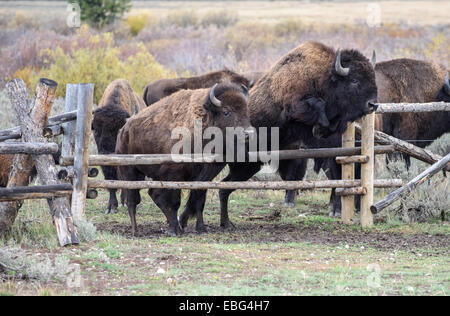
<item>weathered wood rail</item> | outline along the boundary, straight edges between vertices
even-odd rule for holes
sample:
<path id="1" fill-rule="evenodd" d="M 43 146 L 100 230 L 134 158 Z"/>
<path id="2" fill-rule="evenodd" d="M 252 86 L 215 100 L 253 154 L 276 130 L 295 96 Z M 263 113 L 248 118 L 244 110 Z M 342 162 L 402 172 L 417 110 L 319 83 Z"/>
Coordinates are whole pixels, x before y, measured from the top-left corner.
<path id="1" fill-rule="evenodd" d="M 132 165 L 148 165 L 168 163 L 212 163 L 221 162 L 225 160 L 223 156 L 219 155 L 207 155 L 203 156 L 185 155 L 172 155 L 168 154 L 156 155 L 152 154 L 128 155 L 118 155 L 113 154 L 109 155 L 90 155 L 87 162 L 89 166 L 109 166 Z M 266 157 L 275 156 L 281 160 L 285 160 L 307 158 L 318 158 L 335 157 L 339 155 L 349 156 L 362 153 L 360 147 L 352 148 L 331 148 L 311 149 L 289 150 L 266 152 L 258 152 L 260 153 L 250 152 L 249 159 L 258 159 L 258 156 L 264 155 Z M 374 148 L 375 154 L 394 153 L 394 146 L 377 146 Z M 73 164 L 74 158 L 72 155 L 67 157 L 61 157 L 60 162 L 62 166 L 69 166 Z"/>

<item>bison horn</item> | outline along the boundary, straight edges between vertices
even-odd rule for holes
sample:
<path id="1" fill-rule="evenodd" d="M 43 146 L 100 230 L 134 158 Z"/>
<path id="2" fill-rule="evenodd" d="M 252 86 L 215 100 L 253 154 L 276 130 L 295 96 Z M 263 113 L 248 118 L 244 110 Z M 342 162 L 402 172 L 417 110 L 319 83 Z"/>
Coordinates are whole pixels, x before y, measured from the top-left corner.
<path id="1" fill-rule="evenodd" d="M 450 95 L 450 84 L 449 75 L 447 72 L 445 80 L 444 88 L 447 94 Z"/>
<path id="2" fill-rule="evenodd" d="M 215 93 L 215 89 L 218 84 L 216 83 L 212 88 L 210 92 L 210 100 L 215 106 L 220 107 L 222 106 L 222 104 L 220 100 L 216 98 Z"/>
<path id="3" fill-rule="evenodd" d="M 349 73 L 350 69 L 348 68 L 344 68 L 341 63 L 341 53 L 339 49 L 338 51 L 335 64 L 335 69 L 338 75 L 343 76 L 347 76 Z"/>
<path id="4" fill-rule="evenodd" d="M 248 98 L 249 94 L 249 92 L 248 88 L 245 84 L 241 84 L 241 86 L 243 90 L 245 97 Z"/>
<path id="5" fill-rule="evenodd" d="M 372 65 L 374 69 L 376 65 L 376 53 L 374 49 L 373 51 L 371 63 L 372 61 Z"/>

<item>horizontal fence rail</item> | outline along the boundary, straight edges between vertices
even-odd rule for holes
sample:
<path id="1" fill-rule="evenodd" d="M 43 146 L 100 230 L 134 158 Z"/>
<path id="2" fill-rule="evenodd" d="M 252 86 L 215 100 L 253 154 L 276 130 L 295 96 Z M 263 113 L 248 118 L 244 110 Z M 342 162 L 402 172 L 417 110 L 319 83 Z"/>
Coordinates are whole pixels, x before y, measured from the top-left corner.
<path id="1" fill-rule="evenodd" d="M 56 196 L 67 196 L 71 194 L 73 189 L 71 184 L 57 184 L 53 185 L 27 186 L 22 186 L 6 188 L 0 188 L 0 202 L 7 201 L 20 200 L 29 199 L 48 198 L 52 198 Z"/>
<path id="2" fill-rule="evenodd" d="M 188 155 L 171 155 L 169 154 L 161 155 L 144 154 L 140 155 L 121 155 L 112 154 L 108 155 L 89 155 L 88 166 L 110 166 L 133 165 L 150 165 L 168 163 L 211 163 L 222 162 L 217 159 L 224 159 L 223 155 L 206 155 L 202 156 Z M 351 148 L 330 148 L 312 149 L 290 150 L 267 152 L 249 152 L 249 159 L 259 158 L 260 162 L 263 155 L 265 159 L 271 156 L 275 157 L 276 159 L 283 160 L 309 158 L 321 158 L 343 156 L 359 155 L 361 152 L 361 147 L 355 147 Z M 390 145 L 384 145 L 380 146 L 375 146 L 375 154 L 394 153 L 394 147 Z M 74 160 L 72 155 L 67 157 L 61 157 L 60 162 L 61 166 L 67 166 L 72 165 Z"/>
<path id="3" fill-rule="evenodd" d="M 111 189 L 196 189 L 253 189 L 257 190 L 261 189 L 282 190 L 308 189 L 331 188 L 349 188 L 361 186 L 361 180 L 332 180 L 310 181 L 260 181 L 238 182 L 200 182 L 196 181 L 190 182 L 162 181 L 132 181 L 110 180 L 88 180 L 88 188 Z M 374 187 L 379 188 L 401 187 L 403 183 L 401 179 L 380 179 L 374 181 Z"/>
<path id="4" fill-rule="evenodd" d="M 49 154 L 54 154 L 58 153 L 59 148 L 57 143 L 43 143 L 21 142 L 5 142 L 0 144 L 0 154 L 30 154 L 34 155 Z"/>
<path id="5" fill-rule="evenodd" d="M 71 121 L 76 120 L 77 116 L 77 111 L 73 111 L 62 114 L 54 116 L 49 118 L 46 126 L 43 133 L 48 135 L 48 130 L 53 130 L 52 127 Z M 22 135 L 20 127 L 17 126 L 15 127 L 0 131 L 0 141 L 3 141 L 11 139 L 20 139 Z"/>
<path id="6" fill-rule="evenodd" d="M 379 103 L 376 112 L 377 114 L 388 113 L 408 113 L 429 112 L 446 111 L 450 111 L 450 103 L 440 102 L 431 102 L 429 103 Z"/>

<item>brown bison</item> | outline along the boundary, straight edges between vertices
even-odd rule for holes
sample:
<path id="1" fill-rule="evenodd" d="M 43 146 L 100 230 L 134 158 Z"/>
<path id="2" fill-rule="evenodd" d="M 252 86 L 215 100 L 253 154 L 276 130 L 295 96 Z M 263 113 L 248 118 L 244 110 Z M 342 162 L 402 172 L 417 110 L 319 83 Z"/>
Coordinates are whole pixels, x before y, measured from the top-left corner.
<path id="1" fill-rule="evenodd" d="M 130 118 L 118 134 L 116 154 L 170 154 L 178 139 L 172 139 L 172 132 L 175 128 L 184 127 L 193 135 L 195 121 L 201 122 L 202 133 L 207 127 L 217 127 L 225 134 L 226 127 L 242 127 L 246 129 L 250 127 L 247 103 L 248 95 L 242 92 L 242 88 L 238 85 L 231 83 L 218 83 L 212 89 L 182 90 L 163 99 Z M 120 179 L 134 181 L 144 179 L 146 175 L 154 180 L 169 181 L 211 181 L 224 167 L 224 163 L 196 164 L 185 163 L 187 164 L 167 164 L 143 166 L 122 166 L 118 168 Z M 181 190 L 155 189 L 149 189 L 148 193 L 156 204 L 164 213 L 169 224 L 169 234 L 178 235 L 182 231 L 178 221 L 177 214 L 181 197 Z M 139 190 L 125 190 L 127 203 L 132 226 L 132 233 L 135 234 L 137 229 L 136 218 L 136 206 L 140 201 Z M 193 190 L 190 194 L 187 207 L 196 209 L 203 206 L 204 201 L 197 198 L 200 193 L 201 197 L 205 191 Z M 201 231 L 205 228 L 200 215 L 197 222 L 197 230 Z"/>
<path id="2" fill-rule="evenodd" d="M 92 129 L 99 153 L 102 154 L 110 154 L 115 152 L 116 140 L 119 129 L 122 128 L 128 118 L 140 110 L 146 107 L 140 96 L 133 91 L 128 81 L 121 79 L 117 79 L 108 85 L 99 103 L 98 107 L 94 112 L 92 125 Z M 105 214 L 117 212 L 118 203 L 116 195 L 116 190 L 109 190 L 110 194 L 108 205 Z M 102 166 L 105 179 L 112 180 L 117 180 L 117 175 L 116 168 L 109 166 Z"/>
<path id="3" fill-rule="evenodd" d="M 348 121 L 353 121 L 376 109 L 373 103 L 377 96 L 374 70 L 369 60 L 356 50 L 345 50 L 336 52 L 331 48 L 317 42 L 308 42 L 294 49 L 284 56 L 266 73 L 262 77 L 250 91 L 249 108 L 252 127 L 272 127 L 279 128 L 279 141 L 280 149 L 286 149 L 294 142 L 314 137 L 325 137 L 336 132 L 344 132 Z M 246 181 L 261 169 L 261 163 L 246 163 L 229 163 L 230 173 L 223 181 Z M 228 197 L 234 190 L 223 190 L 219 192 L 221 207 L 221 227 L 233 227 L 228 217 Z M 201 215 L 200 210 L 186 208 L 179 220 L 184 227 L 187 223 L 187 218 L 193 214 Z M 280 171 L 284 169 L 284 161 L 280 161 Z M 286 180 L 286 174 L 280 172 L 281 177 Z M 204 205 L 204 196 L 203 201 L 198 205 Z"/>
<path id="4" fill-rule="evenodd" d="M 424 61 L 408 59 L 397 59 L 378 63 L 375 68 L 376 81 L 378 88 L 378 103 L 421 103 L 439 101 L 450 102 L 450 85 L 448 81 L 448 72 L 440 65 Z M 431 142 L 425 140 L 433 140 L 450 131 L 450 112 L 430 112 L 428 113 L 387 113 L 376 116 L 376 124 L 375 128 L 393 136 L 405 140 L 420 140 L 414 144 L 423 148 Z M 325 159 L 315 159 L 314 171 L 319 172 L 322 168 L 329 179 L 341 179 L 341 166 L 336 163 L 334 157 Z M 322 148 L 341 147 L 341 134 L 335 134 L 326 139 L 316 140 L 304 145 L 310 148 Z M 330 215 L 339 215 L 341 211 L 341 200 L 332 189 L 331 201 L 333 205 Z M 285 201 L 288 206 L 293 206 L 295 191 L 287 191 Z M 291 161 L 291 169 L 298 169 L 297 165 L 305 165 L 304 161 Z M 297 180 L 304 176 L 304 170 L 299 170 L 292 178 Z M 403 156 L 408 168 L 410 164 L 410 156 Z M 357 167 L 357 176 L 360 171 Z"/>
<path id="5" fill-rule="evenodd" d="M 212 72 L 199 76 L 187 78 L 163 79 L 157 80 L 147 85 L 144 90 L 143 97 L 146 105 L 148 106 L 180 90 L 185 90 L 187 89 L 192 90 L 212 87 L 214 84 L 224 82 L 233 82 L 239 86 L 244 85 L 245 89 L 249 89 L 250 83 L 248 79 L 230 70 L 224 69 L 224 70 Z"/>
<path id="6" fill-rule="evenodd" d="M 249 83 L 248 87 L 249 89 L 253 87 L 257 82 L 260 78 L 261 79 L 264 74 L 264 72 L 247 72 L 249 73 L 244 73 L 243 76 L 249 80 Z"/>
<path id="7" fill-rule="evenodd" d="M 0 156 L 0 187 L 6 187 L 8 182 L 9 175 L 13 163 L 14 155 L 7 154 L 3 154 L 1 155 Z"/>

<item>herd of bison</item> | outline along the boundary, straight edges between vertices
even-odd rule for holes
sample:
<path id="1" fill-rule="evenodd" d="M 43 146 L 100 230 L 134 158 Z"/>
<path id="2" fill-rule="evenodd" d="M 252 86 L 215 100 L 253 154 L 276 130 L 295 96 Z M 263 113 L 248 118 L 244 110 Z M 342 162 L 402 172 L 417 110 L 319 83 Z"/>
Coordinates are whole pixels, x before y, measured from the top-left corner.
<path id="1" fill-rule="evenodd" d="M 357 50 L 350 49 L 336 50 L 318 42 L 306 42 L 290 51 L 265 72 L 238 74 L 229 70 L 218 71 L 195 77 L 157 80 L 148 84 L 142 98 L 134 92 L 127 81 L 123 79 L 114 80 L 107 88 L 93 116 L 92 130 L 100 154 L 170 154 L 173 146 L 178 140 L 171 137 L 171 133 L 174 128 L 181 126 L 193 131 L 195 120 L 201 120 L 203 130 L 212 126 L 222 130 L 224 136 L 226 127 L 254 127 L 258 133 L 260 127 L 279 128 L 279 150 L 305 148 L 328 148 L 341 146 L 341 135 L 345 130 L 348 123 L 376 110 L 376 103 L 423 103 L 437 101 L 450 102 L 450 86 L 447 69 L 437 63 L 408 59 L 398 59 L 376 63 L 374 54 L 371 61 Z M 143 165 L 112 167 L 102 167 L 105 179 L 136 181 L 148 178 L 164 181 L 212 181 L 227 164 L 230 172 L 222 181 L 247 181 L 262 168 L 262 162 L 218 162 L 214 163 Z M 428 113 L 409 113 L 376 115 L 376 129 L 405 140 L 433 140 L 450 131 L 450 112 L 432 112 Z M 181 190 L 149 189 L 148 194 L 165 215 L 169 224 L 169 235 L 180 235 L 186 227 L 190 217 L 196 217 L 196 232 L 205 232 L 203 213 L 206 197 L 206 190 L 191 190 L 183 212 L 178 216 L 181 199 Z M 306 159 L 280 161 L 278 172 L 283 180 L 302 180 L 306 170 Z M 128 207 L 133 235 L 137 232 L 136 209 L 141 200 L 139 190 L 122 190 L 121 199 Z M 340 179 L 340 168 L 332 158 L 315 159 L 315 172 L 323 169 L 329 179 Z M 219 190 L 221 216 L 220 225 L 225 228 L 234 227 L 228 216 L 228 199 L 233 190 Z M 0 161 L 1 185 L 5 185 L 11 163 L 11 156 L 3 155 Z M 111 190 L 106 213 L 117 213 L 118 203 L 115 190 Z M 331 214 L 336 215 L 340 213 L 340 198 L 336 198 L 333 191 L 331 198 L 333 204 Z M 286 206 L 293 206 L 296 191 L 286 191 Z M 418 146 L 425 146 L 427 142 L 419 142 Z M 409 164 L 409 157 L 404 160 Z"/>

